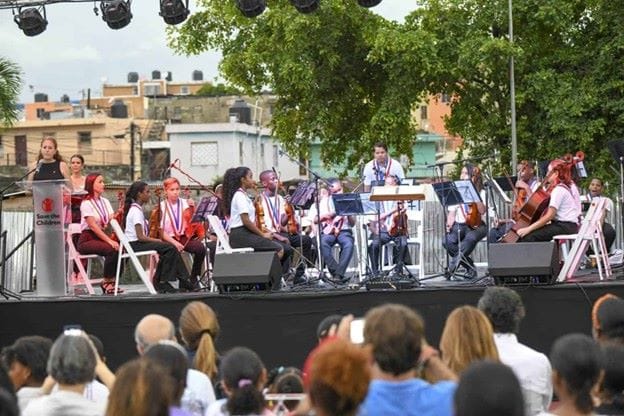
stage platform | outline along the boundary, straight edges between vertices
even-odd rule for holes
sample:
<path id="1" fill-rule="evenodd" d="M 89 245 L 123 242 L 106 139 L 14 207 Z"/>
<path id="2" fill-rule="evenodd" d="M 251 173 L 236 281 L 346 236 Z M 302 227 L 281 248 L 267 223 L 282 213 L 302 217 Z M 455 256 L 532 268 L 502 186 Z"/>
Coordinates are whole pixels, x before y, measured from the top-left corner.
<path id="1" fill-rule="evenodd" d="M 234 346 L 245 345 L 258 352 L 268 368 L 280 365 L 301 366 L 307 354 L 316 344 L 316 326 L 326 315 L 351 313 L 360 317 L 371 307 L 389 302 L 405 304 L 417 310 L 425 318 L 427 337 L 431 344 L 437 345 L 447 315 L 453 308 L 466 304 L 475 305 L 487 284 L 492 284 L 491 279 L 483 278 L 476 282 L 448 281 L 442 277 L 425 281 L 419 288 L 396 290 L 370 290 L 354 287 L 313 286 L 277 292 L 237 293 L 224 294 L 210 293 L 198 293 L 155 295 L 144 293 L 138 285 L 119 297 L 97 295 L 47 298 L 25 294 L 18 300 L 0 298 L 0 346 L 8 345 L 20 336 L 37 334 L 55 338 L 66 324 L 79 324 L 87 331 L 97 335 L 103 342 L 112 369 L 136 355 L 133 331 L 137 322 L 146 314 L 157 313 L 167 316 L 177 324 L 180 312 L 187 302 L 197 300 L 209 304 L 218 314 L 221 331 L 216 343 L 219 351 L 223 352 Z M 601 281 L 590 271 L 586 271 L 574 282 L 536 286 L 513 286 L 522 296 L 526 309 L 526 317 L 522 323 L 519 337 L 521 341 L 547 354 L 553 341 L 561 335 L 573 332 L 591 333 L 590 313 L 593 302 L 602 295 L 609 292 L 624 297 L 624 272 L 616 269 L 615 280 Z"/>

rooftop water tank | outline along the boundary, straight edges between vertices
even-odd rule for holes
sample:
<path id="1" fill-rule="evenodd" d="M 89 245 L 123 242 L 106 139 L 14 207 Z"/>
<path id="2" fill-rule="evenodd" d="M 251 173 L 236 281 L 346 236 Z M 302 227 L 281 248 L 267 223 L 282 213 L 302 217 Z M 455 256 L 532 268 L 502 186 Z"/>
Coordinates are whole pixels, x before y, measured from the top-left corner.
<path id="1" fill-rule="evenodd" d="M 243 123 L 251 125 L 251 109 L 243 99 L 237 99 L 229 109 L 229 115 L 233 117 L 233 115 L 237 117 L 239 123 Z"/>
<path id="2" fill-rule="evenodd" d="M 194 70 L 192 73 L 192 80 L 195 81 L 203 81 L 203 72 L 199 70 Z"/>
<path id="3" fill-rule="evenodd" d="M 48 95 L 44 93 L 35 93 L 34 97 L 34 101 L 37 102 L 48 102 Z"/>
<path id="4" fill-rule="evenodd" d="M 161 78 L 161 72 L 159 70 L 156 70 L 152 71 L 152 79 L 155 80 L 160 80 Z"/>
<path id="5" fill-rule="evenodd" d="M 127 82 L 130 83 L 134 83 L 138 82 L 139 78 L 139 76 L 137 72 L 129 72 L 127 76 Z"/>
<path id="6" fill-rule="evenodd" d="M 115 99 L 110 109 L 110 114 L 112 118 L 127 118 L 128 116 L 128 110 L 127 106 L 123 101 L 119 99 Z"/>

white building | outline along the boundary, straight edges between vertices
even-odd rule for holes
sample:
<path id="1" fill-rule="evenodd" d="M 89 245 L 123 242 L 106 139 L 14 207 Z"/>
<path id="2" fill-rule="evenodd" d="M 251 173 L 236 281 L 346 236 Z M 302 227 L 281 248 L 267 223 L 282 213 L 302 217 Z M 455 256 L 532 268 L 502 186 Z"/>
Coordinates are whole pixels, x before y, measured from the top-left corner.
<path id="1" fill-rule="evenodd" d="M 233 123 L 191 124 L 167 124 L 166 131 L 170 145 L 170 159 L 178 167 L 192 177 L 204 184 L 213 183 L 215 178 L 222 176 L 228 168 L 240 166 L 247 166 L 253 171 L 256 181 L 260 172 L 274 167 L 283 181 L 302 178 L 299 165 L 291 160 L 284 154 L 280 154 L 279 145 L 272 137 L 269 129 L 252 126 L 247 124 Z M 179 179 L 182 185 L 191 184 L 188 178 L 177 169 L 173 169 L 170 175 Z"/>

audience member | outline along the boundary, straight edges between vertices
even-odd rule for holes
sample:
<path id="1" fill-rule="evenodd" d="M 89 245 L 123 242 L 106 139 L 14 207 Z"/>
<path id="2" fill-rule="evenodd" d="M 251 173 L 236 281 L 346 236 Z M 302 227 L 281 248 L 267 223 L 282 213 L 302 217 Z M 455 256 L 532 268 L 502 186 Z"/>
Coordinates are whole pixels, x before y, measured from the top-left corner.
<path id="1" fill-rule="evenodd" d="M 453 414 L 452 398 L 456 387 L 455 381 L 443 381 L 431 384 L 417 377 L 417 366 L 422 367 L 426 375 L 431 379 L 454 378 L 454 374 L 444 365 L 434 350 L 426 344 L 424 336 L 424 322 L 417 313 L 403 305 L 387 304 L 372 309 L 365 315 L 364 342 L 372 351 L 372 378 L 367 395 L 360 409 L 359 415 L 415 415 L 426 416 L 430 415 L 443 416 Z"/>
<path id="2" fill-rule="evenodd" d="M 180 315 L 179 322 L 179 329 L 182 341 L 187 348 L 189 357 L 193 368 L 206 374 L 214 383 L 217 379 L 218 363 L 218 354 L 215 347 L 215 342 L 220 330 L 219 323 L 216 314 L 212 308 L 203 302 L 198 301 L 194 301 L 187 304 L 183 309 Z"/>
<path id="3" fill-rule="evenodd" d="M 221 361 L 220 372 L 225 392 L 229 398 L 219 400 L 211 405 L 205 415 L 210 416 L 249 415 L 273 415 L 266 407 L 264 398 L 261 390 L 266 383 L 267 373 L 263 363 L 255 352 L 245 347 L 235 347 L 226 354 Z"/>
<path id="4" fill-rule="evenodd" d="M 26 336 L 18 339 L 10 346 L 3 348 L 1 355 L 3 364 L 7 370 L 17 396 L 19 408 L 23 411 L 30 401 L 35 398 L 39 397 L 43 394 L 41 388 L 47 375 L 47 363 L 52 345 L 52 341 L 47 338 L 39 336 Z"/>
<path id="5" fill-rule="evenodd" d="M 6 397 L 3 397 L 1 402 L 4 406 L 0 406 L 0 411 L 6 405 L 8 409 L 11 407 L 8 401 L 12 402 L 16 410 L 16 414 L 18 414 L 19 410 L 16 396 L 13 384 L 4 366 L 0 364 L 0 391 L 6 392 Z M 9 399 L 11 400 L 4 400 Z"/>
<path id="6" fill-rule="evenodd" d="M 116 380 L 111 392 L 107 409 L 106 416 L 130 415 L 135 416 L 169 416 L 169 410 L 174 401 L 174 383 L 171 377 L 164 368 L 147 360 L 136 359 L 126 363 L 119 368 L 116 374 Z"/>
<path id="7" fill-rule="evenodd" d="M 265 388 L 266 393 L 271 394 L 301 394 L 304 392 L 303 383 L 303 377 L 302 373 L 298 368 L 292 367 L 285 367 L 281 366 L 276 368 L 275 368 L 269 372 L 267 382 Z M 283 404 L 287 409 L 291 411 L 295 409 L 300 401 L 297 400 L 286 400 Z M 275 411 L 273 404 L 269 403 L 268 407 Z"/>
<path id="8" fill-rule="evenodd" d="M 479 309 L 484 312 L 492 324 L 494 332 L 494 339 L 501 362 L 511 367 L 521 383 L 524 398 L 526 415 L 534 415 L 549 408 L 553 393 L 552 380 L 552 370 L 548 358 L 543 354 L 519 342 L 517 336 L 519 332 L 520 324 L 525 315 L 525 311 L 520 295 L 509 287 L 487 287 L 478 303 Z"/>
<path id="9" fill-rule="evenodd" d="M 368 391 L 371 378 L 371 371 L 369 365 L 369 355 L 367 351 L 345 340 L 335 339 L 321 344 L 312 353 L 312 359 L 309 370 L 308 379 L 308 392 L 310 404 L 316 415 L 323 416 L 339 415 L 348 416 L 356 414 Z M 383 411 L 369 414 L 385 414 Z"/>
<path id="10" fill-rule="evenodd" d="M 180 401 L 186 386 L 186 376 L 188 369 L 188 361 L 184 348 L 174 341 L 163 340 L 149 347 L 144 355 L 145 359 L 157 364 L 164 368 L 172 378 L 174 390 L 173 401 L 170 410 L 170 416 L 186 416 L 192 414 L 180 408 Z"/>
<path id="11" fill-rule="evenodd" d="M 57 338 L 50 351 L 47 368 L 49 374 L 58 385 L 58 389 L 50 394 L 31 400 L 23 412 L 23 416 L 45 416 L 49 415 L 80 416 L 103 415 L 105 411 L 105 404 L 91 401 L 83 396 L 85 386 L 95 378 L 96 354 L 92 345 L 87 336 L 83 333 L 75 335 L 64 334 Z"/>
<path id="12" fill-rule="evenodd" d="M 317 336 L 319 343 L 323 341 L 329 334 L 330 329 L 335 325 L 337 327 L 340 323 L 343 318 L 344 317 L 340 315 L 334 314 L 326 317 L 320 322 L 317 328 Z"/>
<path id="13" fill-rule="evenodd" d="M 481 360 L 487 359 L 495 361 L 499 360 L 498 352 L 493 339 L 493 332 L 491 324 L 483 312 L 472 306 L 465 305 L 454 309 L 447 318 L 440 340 L 440 349 L 444 363 L 453 371 L 458 374 L 462 372 L 472 363 Z"/>
<path id="14" fill-rule="evenodd" d="M 490 361 L 478 361 L 471 364 L 462 374 L 454 397 L 455 411 L 455 416 L 521 416 L 525 415 L 522 391 L 519 382 L 512 369 L 503 364 Z"/>
<path id="15" fill-rule="evenodd" d="M 605 294 L 594 302 L 592 313 L 592 331 L 594 339 L 598 342 L 602 344 L 609 342 L 615 342 L 624 345 L 624 300 L 612 294 Z"/>
<path id="16" fill-rule="evenodd" d="M 15 395 L 4 388 L 0 388 L 0 416 L 19 416 L 20 412 Z"/>
<path id="17" fill-rule="evenodd" d="M 213 386 L 209 378 L 201 372 L 193 369 L 188 369 L 187 374 L 186 388 L 181 400 L 181 407 L 195 415 L 202 415 L 211 403 L 215 401 Z M 174 325 L 169 319 L 161 315 L 153 314 L 149 314 L 139 321 L 135 329 L 135 337 L 136 347 L 139 354 L 143 355 L 148 347 L 163 340 L 176 341 Z"/>
<path id="18" fill-rule="evenodd" d="M 552 414 L 561 416 L 578 415 L 592 415 L 594 406 L 591 393 L 599 381 L 601 370 L 601 352 L 597 343 L 588 336 L 581 334 L 568 334 L 557 339 L 552 347 L 550 357 L 553 369 L 553 384 L 555 392 L 559 400 L 559 406 L 551 413 L 543 412 L 539 415 L 547 415 Z"/>
<path id="19" fill-rule="evenodd" d="M 602 347 L 603 355 L 603 366 L 604 376 L 598 391 L 600 405 L 595 408 L 594 412 L 599 415 L 624 415 L 624 346 L 612 343 Z"/>

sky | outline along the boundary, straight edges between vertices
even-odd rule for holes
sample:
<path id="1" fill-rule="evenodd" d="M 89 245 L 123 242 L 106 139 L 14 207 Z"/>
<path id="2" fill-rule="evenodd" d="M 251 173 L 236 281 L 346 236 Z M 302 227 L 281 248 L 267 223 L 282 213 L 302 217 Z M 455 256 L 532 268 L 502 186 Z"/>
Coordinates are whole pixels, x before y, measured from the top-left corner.
<path id="1" fill-rule="evenodd" d="M 111 30 L 102 19 L 93 12 L 94 3 L 59 3 L 46 6 L 48 25 L 44 32 L 34 37 L 25 36 L 13 21 L 13 12 L 9 9 L 0 9 L 0 55 L 18 64 L 22 69 L 24 83 L 20 97 L 22 103 L 34 101 L 34 93 L 47 93 L 50 101 L 59 101 L 62 95 L 66 94 L 73 100 L 81 99 L 90 87 L 92 97 L 101 96 L 101 87 L 104 82 L 113 84 L 126 82 L 128 72 L 138 72 L 141 77 L 149 78 L 152 70 L 159 70 L 163 73 L 171 71 L 174 81 L 189 81 L 194 70 L 201 70 L 206 81 L 218 81 L 218 65 L 220 57 L 219 51 L 210 51 L 191 57 L 177 55 L 167 47 L 165 32 L 166 25 L 159 15 L 158 0 L 135 0 L 132 4 L 133 19 L 128 26 L 119 30 Z M 370 9 L 386 18 L 402 22 L 404 17 L 416 7 L 416 1 L 406 0 L 384 0 L 377 6 Z M 190 1 L 191 14 L 194 10 L 194 2 Z M 358 4 L 353 0 L 355 8 Z"/>

